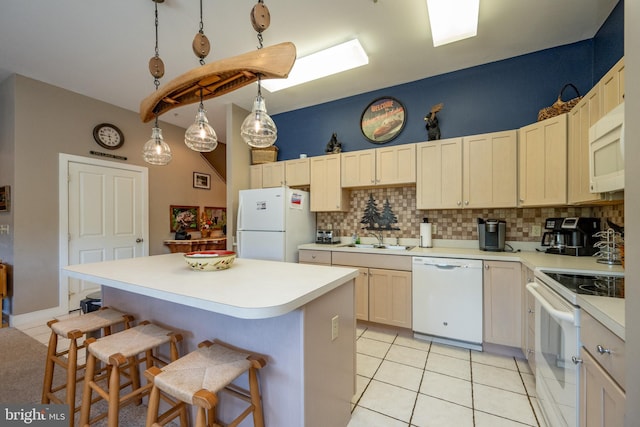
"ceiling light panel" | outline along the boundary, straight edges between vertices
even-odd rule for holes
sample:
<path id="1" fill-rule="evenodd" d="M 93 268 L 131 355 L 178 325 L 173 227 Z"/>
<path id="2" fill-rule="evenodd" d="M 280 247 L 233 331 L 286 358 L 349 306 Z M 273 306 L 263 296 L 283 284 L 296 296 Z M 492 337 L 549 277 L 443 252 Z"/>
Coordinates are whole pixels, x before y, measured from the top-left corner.
<path id="1" fill-rule="evenodd" d="M 353 40 L 337 45 L 301 58 L 298 58 L 289 74 L 288 78 L 284 79 L 270 79 L 262 81 L 262 87 L 266 89 L 270 92 L 274 92 L 314 80 L 368 64 L 368 57 L 357 38 Z"/>
<path id="2" fill-rule="evenodd" d="M 428 11 L 434 47 L 436 47 L 468 38 L 473 37 L 477 35 L 477 31 L 479 7 L 479 0 L 427 0 Z"/>

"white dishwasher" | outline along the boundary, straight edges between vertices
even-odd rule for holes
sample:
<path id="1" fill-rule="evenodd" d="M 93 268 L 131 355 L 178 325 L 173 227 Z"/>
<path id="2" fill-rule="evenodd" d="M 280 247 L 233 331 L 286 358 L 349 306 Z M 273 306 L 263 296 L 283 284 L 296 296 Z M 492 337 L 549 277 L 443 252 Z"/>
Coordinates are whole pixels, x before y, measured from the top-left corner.
<path id="1" fill-rule="evenodd" d="M 483 281 L 482 260 L 459 259 L 424 257 L 412 257 L 413 289 L 413 329 L 415 337 L 482 351 L 483 325 Z"/>

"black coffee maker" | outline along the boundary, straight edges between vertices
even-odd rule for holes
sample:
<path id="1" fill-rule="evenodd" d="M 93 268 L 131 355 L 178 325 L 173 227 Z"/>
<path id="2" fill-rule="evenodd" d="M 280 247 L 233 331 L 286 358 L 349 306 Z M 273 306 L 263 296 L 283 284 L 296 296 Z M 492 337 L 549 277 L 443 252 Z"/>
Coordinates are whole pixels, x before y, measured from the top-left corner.
<path id="1" fill-rule="evenodd" d="M 490 219 L 485 220 L 481 218 L 478 218 L 478 227 L 479 249 L 485 251 L 505 251 L 506 222 L 502 220 Z"/>
<path id="2" fill-rule="evenodd" d="M 543 234 L 542 245 L 547 247 L 546 252 L 549 253 L 574 256 L 591 256 L 597 252 L 597 248 L 593 247 L 597 240 L 594 236 L 600 229 L 600 219 L 587 217 L 573 217 L 569 218 L 547 218 L 545 222 L 545 228 L 547 231 Z"/>
<path id="3" fill-rule="evenodd" d="M 567 232 L 561 227 L 565 218 L 546 218 L 544 227 L 546 231 L 543 233 L 541 245 L 547 247 L 546 252 L 551 253 L 559 254 L 564 252 L 566 248 L 567 236 Z"/>

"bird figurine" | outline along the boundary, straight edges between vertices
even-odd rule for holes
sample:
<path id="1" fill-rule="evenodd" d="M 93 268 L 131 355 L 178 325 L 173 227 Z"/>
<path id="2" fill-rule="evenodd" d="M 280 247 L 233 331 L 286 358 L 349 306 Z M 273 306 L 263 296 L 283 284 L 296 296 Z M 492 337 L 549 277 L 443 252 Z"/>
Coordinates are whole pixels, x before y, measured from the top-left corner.
<path id="1" fill-rule="evenodd" d="M 442 110 L 444 103 L 440 103 L 433 106 L 428 114 L 424 117 L 425 125 L 427 132 L 428 136 L 428 140 L 440 140 L 441 136 L 438 119 L 436 113 Z"/>

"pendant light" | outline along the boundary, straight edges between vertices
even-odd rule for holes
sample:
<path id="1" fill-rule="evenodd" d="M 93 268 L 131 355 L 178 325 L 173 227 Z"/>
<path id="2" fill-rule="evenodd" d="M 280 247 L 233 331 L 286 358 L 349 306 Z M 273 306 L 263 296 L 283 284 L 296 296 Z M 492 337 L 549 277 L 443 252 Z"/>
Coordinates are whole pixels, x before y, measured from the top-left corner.
<path id="1" fill-rule="evenodd" d="M 166 165 L 171 161 L 172 157 L 171 151 L 169 145 L 164 141 L 161 130 L 158 125 L 158 115 L 156 111 L 154 125 L 151 137 L 144 145 L 143 150 L 143 158 L 145 162 L 154 165 Z M 160 84 L 159 80 L 164 74 L 164 64 L 159 56 L 158 41 L 158 13 L 157 4 L 165 0 L 153 0 L 155 4 L 155 55 L 149 60 L 149 70 L 154 78 L 154 84 L 157 91 Z"/>
<path id="2" fill-rule="evenodd" d="M 185 143 L 190 149 L 200 152 L 210 152 L 214 150 L 218 144 L 216 131 L 209 125 L 203 103 L 203 89 L 200 89 L 200 102 L 195 122 L 189 126 L 185 133 Z M 200 0 L 200 17 L 199 30 L 194 38 L 192 46 L 194 52 L 200 59 L 200 65 L 205 65 L 204 58 L 210 53 L 210 43 L 203 31 L 202 8 L 202 0 Z"/>
<path id="3" fill-rule="evenodd" d="M 277 138 L 277 129 L 275 124 L 266 111 L 266 105 L 261 93 L 261 78 L 258 74 L 258 93 L 253 105 L 252 112 L 246 117 L 241 126 L 241 135 L 244 141 L 252 147 L 259 148 L 265 148 L 274 144 Z M 270 15 L 266 6 L 264 5 L 263 0 L 259 0 L 252 10 L 251 19 L 253 27 L 256 31 L 259 44 L 258 49 L 262 49 L 263 45 L 263 41 L 262 32 L 268 28 L 270 21 Z"/>

